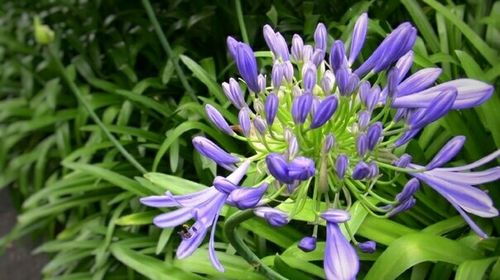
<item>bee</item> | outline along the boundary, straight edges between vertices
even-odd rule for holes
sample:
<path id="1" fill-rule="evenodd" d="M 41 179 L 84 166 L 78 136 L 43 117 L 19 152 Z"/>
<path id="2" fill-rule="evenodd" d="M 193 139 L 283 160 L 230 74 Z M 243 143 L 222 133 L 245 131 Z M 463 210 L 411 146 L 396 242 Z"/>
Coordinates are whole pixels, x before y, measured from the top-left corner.
<path id="1" fill-rule="evenodd" d="M 193 233 L 196 233 L 197 231 L 197 229 L 186 224 L 184 224 L 181 226 L 181 230 L 177 232 L 181 237 L 183 239 L 188 239 L 192 237 Z"/>

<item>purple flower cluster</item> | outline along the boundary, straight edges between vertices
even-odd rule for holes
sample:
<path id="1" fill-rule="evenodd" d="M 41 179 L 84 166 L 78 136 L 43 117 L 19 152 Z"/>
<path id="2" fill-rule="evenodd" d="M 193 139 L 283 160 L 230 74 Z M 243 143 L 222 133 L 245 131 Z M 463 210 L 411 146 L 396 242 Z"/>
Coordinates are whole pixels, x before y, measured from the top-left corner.
<path id="1" fill-rule="evenodd" d="M 180 196 L 167 195 L 148 197 L 141 200 L 144 204 L 155 207 L 178 207 L 180 209 L 157 216 L 153 222 L 160 227 L 172 227 L 190 220 L 196 220 L 176 252 L 180 258 L 190 255 L 200 244 L 207 232 L 208 227 L 212 226 L 209 248 L 211 261 L 218 270 L 224 269 L 215 256 L 213 236 L 219 211 L 226 204 L 242 209 L 253 209 L 256 216 L 263 218 L 273 227 L 285 226 L 297 213 L 288 213 L 279 206 L 273 208 L 266 206 L 266 197 L 282 198 L 299 203 L 307 199 L 316 200 L 310 205 L 323 205 L 312 222 L 314 226 L 313 234 L 298 241 L 298 247 L 307 252 L 316 249 L 317 232 L 322 220 L 326 221 L 326 243 L 324 259 L 324 268 L 327 279 L 355 279 L 359 268 L 359 260 L 353 242 L 363 253 L 376 251 L 376 243 L 372 241 L 358 243 L 353 236 L 345 237 L 339 227 L 350 219 L 349 211 L 353 198 L 373 215 L 391 217 L 414 206 L 417 202 L 414 196 L 423 182 L 449 201 L 480 236 L 487 236 L 466 213 L 484 217 L 494 217 L 499 214 L 488 194 L 475 186 L 500 179 L 500 166 L 476 172 L 472 170 L 500 157 L 500 150 L 474 163 L 459 167 L 443 167 L 461 150 L 466 138 L 461 136 L 453 137 L 428 164 L 422 165 L 414 162 L 409 154 L 401 154 L 401 149 L 427 125 L 441 118 L 452 110 L 469 108 L 482 104 L 492 95 L 493 87 L 477 80 L 460 79 L 434 85 L 442 70 L 428 67 L 409 75 L 414 56 L 412 50 L 417 34 L 416 29 L 409 23 L 403 23 L 387 35 L 367 59 L 359 62 L 367 33 L 368 17 L 365 12 L 356 21 L 347 52 L 343 41 L 330 39 L 326 25 L 319 23 L 314 34 L 312 44 L 308 44 L 297 34 L 293 35 L 292 44 L 288 45 L 283 35 L 266 25 L 263 30 L 264 38 L 273 56 L 272 71 L 260 74 L 255 54 L 250 46 L 231 37 L 227 38 L 227 46 L 241 77 L 239 81 L 233 78 L 221 85 L 229 101 L 238 109 L 238 123 L 231 126 L 214 106 L 205 105 L 207 119 L 220 131 L 246 143 L 256 152 L 249 157 L 231 154 L 208 139 L 201 136 L 193 138 L 193 145 L 198 152 L 233 173 L 226 178 L 215 177 L 214 186 L 198 193 Z M 382 176 L 386 185 L 402 174 L 411 178 L 396 196 L 391 199 L 377 193 Z M 251 164 L 262 180 L 254 189 L 237 185 Z M 315 193 L 314 197 L 308 197 L 308 193 Z"/>

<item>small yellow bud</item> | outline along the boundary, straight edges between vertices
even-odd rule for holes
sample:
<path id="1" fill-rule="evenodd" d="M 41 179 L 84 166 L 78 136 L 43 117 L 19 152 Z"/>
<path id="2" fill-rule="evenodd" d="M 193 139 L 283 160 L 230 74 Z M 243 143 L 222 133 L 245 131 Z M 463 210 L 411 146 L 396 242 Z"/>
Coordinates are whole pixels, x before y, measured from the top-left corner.
<path id="1" fill-rule="evenodd" d="M 50 44 L 54 39 L 55 35 L 53 31 L 47 25 L 43 25 L 39 17 L 38 16 L 34 18 L 34 27 L 35 39 L 37 43 L 42 44 Z"/>

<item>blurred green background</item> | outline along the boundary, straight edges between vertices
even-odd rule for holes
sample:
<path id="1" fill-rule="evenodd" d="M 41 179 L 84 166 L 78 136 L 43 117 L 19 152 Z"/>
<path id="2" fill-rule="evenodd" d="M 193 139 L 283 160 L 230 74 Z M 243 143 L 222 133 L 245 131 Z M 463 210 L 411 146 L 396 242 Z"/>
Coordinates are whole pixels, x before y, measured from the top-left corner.
<path id="1" fill-rule="evenodd" d="M 173 229 L 161 230 L 150 225 L 153 216 L 160 212 L 139 205 L 138 197 L 163 191 L 165 186 L 197 189 L 199 184 L 210 185 L 214 176 L 215 166 L 192 151 L 191 138 L 197 134 L 207 134 L 230 151 L 245 154 L 248 149 L 211 127 L 206 120 L 202 105 L 208 102 L 218 104 L 230 121 L 236 120 L 236 114 L 224 99 L 220 84 L 236 73 L 224 43 L 228 35 L 240 38 L 244 27 L 255 51 L 267 50 L 261 31 L 264 24 L 270 24 L 290 40 L 295 32 L 310 42 L 317 22 L 325 23 L 331 37 L 346 40 L 357 16 L 367 10 L 370 18 L 368 42 L 363 51 L 366 57 L 392 28 L 405 21 L 411 21 L 418 29 L 413 70 L 431 66 L 443 68 L 440 82 L 467 76 L 499 86 L 500 64 L 500 2 L 484 0 L 454 1 L 418 0 L 326 1 L 203 1 L 199 0 L 153 1 L 151 6 L 160 28 L 155 29 L 151 16 L 146 13 L 149 1 L 51 1 L 3 0 L 0 7 L 0 188 L 9 188 L 12 201 L 19 213 L 16 226 L 0 240 L 2 249 L 25 235 L 43 240 L 35 253 L 48 253 L 50 259 L 41 272 L 44 279 L 263 279 L 243 259 L 234 255 L 220 229 L 216 233 L 219 248 L 226 251 L 219 255 L 228 272 L 221 274 L 212 268 L 205 248 L 201 248 L 191 257 L 181 261 L 174 258 L 179 238 Z M 448 203 L 428 187 L 418 192 L 416 207 L 392 220 L 380 220 L 367 216 L 357 232 L 357 236 L 378 241 L 380 249 L 374 255 L 361 255 L 362 263 L 359 279 L 500 279 L 500 244 L 497 237 L 500 229 L 499 219 L 476 220 L 493 237 L 485 241 L 474 235 Z M 454 163 L 459 164 L 478 159 L 500 148 L 500 97 L 497 89 L 493 97 L 480 107 L 450 113 L 446 118 L 429 126 L 408 148 L 418 162 L 428 161 L 451 136 L 461 134 L 467 137 L 465 148 Z M 255 219 L 243 225 L 240 233 L 265 262 L 290 279 L 323 279 L 321 251 L 305 254 L 295 249 L 304 225 L 292 224 L 277 232 Z M 47 47 L 35 44 L 32 21 L 36 15 L 57 34 L 50 50 L 63 61 L 63 73 Z M 152 181 L 142 179 L 144 170 L 172 174 Z M 486 187 L 496 202 L 500 196 L 498 186 Z M 76 98 L 75 91 L 81 94 L 90 108 Z M 259 59 L 260 65 L 270 65 L 265 57 Z M 236 14 L 240 12 L 245 25 L 241 25 Z"/>

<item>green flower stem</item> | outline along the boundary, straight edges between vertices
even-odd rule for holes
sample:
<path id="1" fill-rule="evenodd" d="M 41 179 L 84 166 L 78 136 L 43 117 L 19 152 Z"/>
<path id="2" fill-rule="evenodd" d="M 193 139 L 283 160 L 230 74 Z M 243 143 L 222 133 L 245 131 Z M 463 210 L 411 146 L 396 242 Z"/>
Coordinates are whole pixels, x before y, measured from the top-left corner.
<path id="1" fill-rule="evenodd" d="M 235 0 L 236 12 L 241 33 L 243 41 L 248 44 L 249 44 L 249 39 L 247 33 L 245 24 L 240 0 Z"/>
<path id="2" fill-rule="evenodd" d="M 147 170 L 130 154 L 112 134 L 105 126 L 104 124 L 93 110 L 91 106 L 81 93 L 79 89 L 73 81 L 68 75 L 59 57 L 57 56 L 53 45 L 48 45 L 48 52 L 52 60 L 55 64 L 60 74 L 66 82 L 77 99 L 82 104 L 93 120 L 100 128 L 108 138 L 116 147 L 119 151 L 137 170 L 143 174 L 147 173 Z"/>
<path id="3" fill-rule="evenodd" d="M 419 169 L 415 169 L 401 168 L 394 166 L 393 165 L 378 161 L 375 162 L 379 165 L 379 166 L 397 171 L 407 173 L 419 173 L 427 171 L 425 168 Z"/>
<path id="4" fill-rule="evenodd" d="M 230 243 L 235 249 L 237 253 L 253 266 L 256 267 L 256 270 L 261 273 L 269 279 L 276 280 L 285 280 L 287 279 L 263 263 L 259 257 L 255 255 L 252 251 L 244 242 L 237 232 L 238 225 L 251 218 L 254 216 L 253 211 L 254 210 L 248 209 L 247 210 L 239 211 L 231 216 L 225 221 L 223 230 L 225 235 Z"/>
<path id="5" fill-rule="evenodd" d="M 167 39 L 159 23 L 149 0 L 143 0 L 142 3 L 157 35 L 164 50 L 167 54 L 172 60 L 176 73 L 184 88 L 188 94 L 195 102 L 199 102 L 192 87 L 190 86 L 184 73 L 178 62 L 178 56 L 173 52 Z"/>

